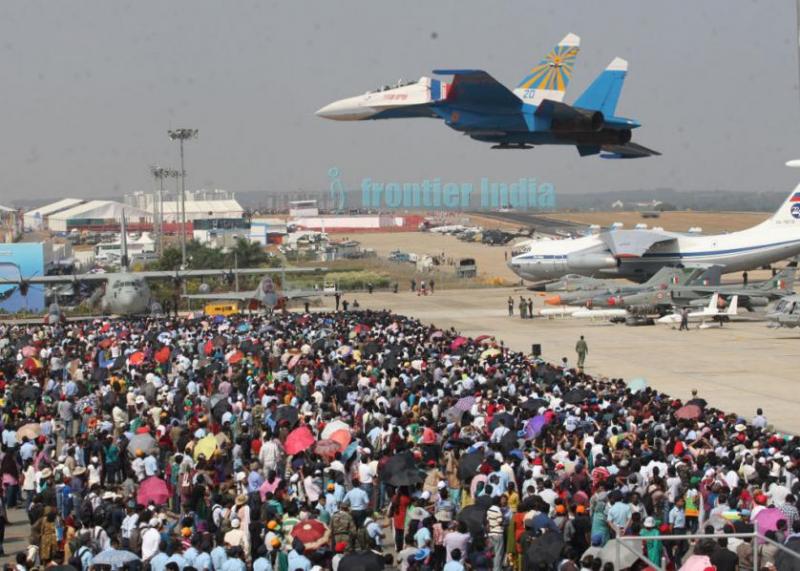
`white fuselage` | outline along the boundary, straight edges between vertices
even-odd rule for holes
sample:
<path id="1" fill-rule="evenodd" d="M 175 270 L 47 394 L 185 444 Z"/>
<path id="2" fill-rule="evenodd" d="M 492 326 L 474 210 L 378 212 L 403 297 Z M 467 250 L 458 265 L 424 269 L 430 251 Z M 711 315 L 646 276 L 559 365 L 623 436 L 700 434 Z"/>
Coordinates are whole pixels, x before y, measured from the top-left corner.
<path id="1" fill-rule="evenodd" d="M 512 270 L 523 279 L 535 281 L 547 279 L 557 279 L 569 273 L 584 275 L 614 275 L 636 279 L 645 279 L 664 266 L 702 266 L 717 265 L 723 267 L 723 274 L 752 269 L 800 254 L 800 219 L 778 220 L 772 218 L 754 227 L 733 233 L 704 236 L 659 231 L 660 236 L 670 236 L 674 239 L 653 244 L 641 257 L 619 259 L 615 266 L 607 261 L 611 253 L 602 239 L 597 235 L 544 242 L 532 245 L 527 252 L 513 257 L 509 264 Z M 586 263 L 586 254 L 600 263 L 593 266 Z M 571 260 L 583 256 L 583 263 L 576 267 Z"/>

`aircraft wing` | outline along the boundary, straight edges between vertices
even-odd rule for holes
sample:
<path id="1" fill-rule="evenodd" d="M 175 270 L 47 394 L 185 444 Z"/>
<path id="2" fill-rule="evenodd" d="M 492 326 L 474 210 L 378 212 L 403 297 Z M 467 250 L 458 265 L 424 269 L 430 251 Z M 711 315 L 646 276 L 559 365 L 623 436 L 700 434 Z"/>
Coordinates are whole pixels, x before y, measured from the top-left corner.
<path id="1" fill-rule="evenodd" d="M 221 276 L 238 275 L 257 275 L 273 273 L 323 273 L 329 268 L 319 267 L 311 267 L 309 268 L 260 268 L 238 269 L 200 269 L 180 271 L 158 270 L 131 272 L 90 273 L 46 276 L 38 276 L 12 280 L 5 278 L 0 278 L 0 285 L 17 285 L 21 282 L 32 284 L 50 284 L 80 282 L 105 281 L 113 277 L 122 277 L 127 276 L 151 279 L 166 279 Z"/>
<path id="2" fill-rule="evenodd" d="M 670 235 L 651 230 L 627 230 L 621 229 L 601 234 L 601 238 L 615 258 L 639 258 L 651 248 L 655 244 L 670 242 L 675 240 L 675 237 Z"/>
<path id="3" fill-rule="evenodd" d="M 180 271 L 160 270 L 133 272 L 130 273 L 140 277 L 151 279 L 155 279 L 206 277 L 237 275 L 258 275 L 274 273 L 280 274 L 285 273 L 322 273 L 328 270 L 328 268 L 318 267 L 310 268 L 260 268 L 238 269 L 196 269 Z"/>
<path id="4" fill-rule="evenodd" d="M 281 292 L 281 296 L 290 300 L 293 299 L 298 299 L 316 297 L 320 297 L 332 295 L 336 292 L 327 292 L 320 290 L 311 290 L 285 290 Z"/>
<path id="5" fill-rule="evenodd" d="M 211 301 L 247 301 L 255 299 L 253 291 L 246 291 L 234 292 L 229 292 L 210 293 L 202 294 L 188 294 L 181 296 L 184 298 L 189 299 Z"/>
<path id="6" fill-rule="evenodd" d="M 661 156 L 660 152 L 648 148 L 633 142 L 629 142 L 622 145 L 602 145 L 602 150 L 606 152 L 601 154 L 601 158 L 612 159 L 623 159 L 642 158 L 652 156 Z"/>
<path id="7" fill-rule="evenodd" d="M 448 91 L 447 101 L 459 104 L 500 108 L 519 109 L 523 102 L 510 90 L 500 83 L 485 71 L 468 69 L 439 69 L 432 72 L 441 75 L 454 75 L 453 81 Z"/>

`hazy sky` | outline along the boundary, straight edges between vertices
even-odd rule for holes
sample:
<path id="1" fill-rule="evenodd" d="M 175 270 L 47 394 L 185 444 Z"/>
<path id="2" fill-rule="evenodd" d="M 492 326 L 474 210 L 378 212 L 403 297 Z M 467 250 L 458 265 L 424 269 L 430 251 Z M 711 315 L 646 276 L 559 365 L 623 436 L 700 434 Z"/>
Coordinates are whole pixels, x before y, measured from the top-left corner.
<path id="1" fill-rule="evenodd" d="M 451 181 L 476 181 L 483 176 L 507 182 L 523 176 L 554 183 L 558 192 L 670 187 L 679 189 L 788 190 L 800 174 L 781 165 L 788 159 L 800 157 L 800 104 L 795 37 L 795 3 L 790 0 L 677 0 L 666 2 L 620 0 L 558 2 L 449 0 L 445 1 L 209 1 L 20 0 L 0 3 L 0 70 L 3 80 L 0 134 L 0 203 L 21 198 L 110 195 L 151 187 L 148 164 L 177 165 L 177 146 L 166 138 L 168 127 L 198 127 L 201 136 L 186 147 L 189 185 L 239 190 L 327 189 L 327 169 L 337 165 L 347 186 L 356 188 L 363 177 L 398 182 L 437 177 Z M 631 161 L 580 158 L 572 147 L 545 147 L 527 151 L 495 151 L 429 119 L 340 123 L 316 118 L 314 111 L 328 102 L 404 78 L 415 79 L 438 67 L 483 68 L 511 88 L 567 31 L 581 35 L 582 49 L 566 99 L 570 103 L 615 55 L 630 60 L 630 70 L 617 113 L 643 122 L 633 139 L 663 152 L 663 157 Z"/>

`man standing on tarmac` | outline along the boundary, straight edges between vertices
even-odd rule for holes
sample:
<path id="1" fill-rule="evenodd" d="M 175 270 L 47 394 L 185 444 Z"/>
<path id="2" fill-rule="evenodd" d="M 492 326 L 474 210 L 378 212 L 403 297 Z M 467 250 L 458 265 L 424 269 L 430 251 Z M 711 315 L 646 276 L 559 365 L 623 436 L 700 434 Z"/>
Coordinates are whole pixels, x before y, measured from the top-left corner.
<path id="1" fill-rule="evenodd" d="M 575 348 L 578 356 L 577 363 L 577 367 L 579 371 L 583 371 L 585 359 L 588 352 L 588 346 L 582 334 L 577 342 Z"/>

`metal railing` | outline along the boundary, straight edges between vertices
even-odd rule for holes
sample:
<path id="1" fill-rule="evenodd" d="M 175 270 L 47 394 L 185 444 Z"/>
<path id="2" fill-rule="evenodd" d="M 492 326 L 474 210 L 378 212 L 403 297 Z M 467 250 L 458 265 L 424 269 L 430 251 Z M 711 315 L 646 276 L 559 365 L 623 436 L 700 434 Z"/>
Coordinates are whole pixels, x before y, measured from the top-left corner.
<path id="1" fill-rule="evenodd" d="M 757 523 L 754 523 L 754 532 L 710 534 L 703 533 L 655 536 L 618 536 L 617 539 L 614 565 L 616 571 L 620 571 L 621 557 L 621 548 L 625 549 L 647 564 L 660 571 L 666 571 L 661 562 L 656 563 L 630 546 L 625 542 L 634 541 L 638 542 L 657 541 L 667 542 L 674 541 L 695 541 L 699 539 L 710 539 L 731 538 L 750 539 L 753 543 L 753 571 L 759 571 L 759 549 L 761 544 L 770 544 L 794 558 L 800 560 L 800 553 L 796 552 L 782 544 L 764 536 L 758 533 Z"/>

